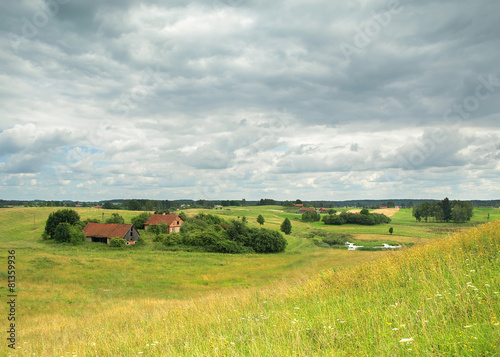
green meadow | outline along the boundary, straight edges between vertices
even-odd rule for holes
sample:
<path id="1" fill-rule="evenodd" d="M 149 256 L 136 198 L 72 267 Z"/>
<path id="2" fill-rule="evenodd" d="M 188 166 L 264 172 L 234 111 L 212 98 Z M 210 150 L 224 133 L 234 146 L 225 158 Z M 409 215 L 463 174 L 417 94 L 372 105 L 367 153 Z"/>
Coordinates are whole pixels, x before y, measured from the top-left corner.
<path id="1" fill-rule="evenodd" d="M 300 215 L 278 206 L 226 207 L 221 210 L 184 210 L 189 217 L 201 211 L 218 215 L 228 220 L 245 216 L 251 225 L 259 226 L 257 216 L 261 213 L 265 220 L 264 227 L 277 230 L 286 216 L 292 221 L 292 234 L 286 237 L 289 245 L 284 253 L 235 255 L 177 251 L 167 251 L 146 232 L 141 231 L 146 245 L 114 249 L 99 243 L 87 243 L 77 246 L 48 242 L 41 239 L 45 221 L 54 208 L 8 208 L 0 210 L 0 256 L 5 266 L 0 272 L 2 296 L 7 296 L 7 250 L 16 250 L 17 336 L 17 349 L 13 351 L 2 346 L 5 355 L 80 356 L 225 356 L 269 355 L 292 356 L 371 355 L 498 355 L 499 335 L 499 222 L 483 224 L 500 218 L 500 209 L 476 208 L 472 222 L 465 224 L 415 222 L 410 210 L 401 210 L 394 215 L 390 224 L 378 226 L 325 226 L 322 222 L 306 223 L 300 221 Z M 414 248 L 397 251 L 351 251 L 318 247 L 306 236 L 315 230 L 352 234 L 356 242 L 378 243 L 383 242 L 412 243 Z M 123 216 L 127 224 L 139 211 L 107 211 L 86 208 L 76 208 L 82 219 L 108 217 L 115 212 Z M 6 328 L 8 308 L 3 303 L 2 311 Z"/>

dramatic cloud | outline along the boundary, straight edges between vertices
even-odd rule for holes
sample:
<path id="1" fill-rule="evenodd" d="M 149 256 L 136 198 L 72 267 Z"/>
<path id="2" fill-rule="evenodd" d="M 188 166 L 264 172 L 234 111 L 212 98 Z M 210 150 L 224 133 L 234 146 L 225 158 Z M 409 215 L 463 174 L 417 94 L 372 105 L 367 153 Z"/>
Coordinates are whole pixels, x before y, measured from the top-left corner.
<path id="1" fill-rule="evenodd" d="M 0 5 L 0 107 L 0 198 L 95 200 L 122 197 L 173 199 L 188 198 L 231 199 L 272 197 L 278 199 L 444 198 L 499 198 L 500 116 L 500 51 L 498 44 L 500 2 L 491 0 L 459 1 L 362 0 L 343 3 L 327 1 L 279 0 L 271 3 L 258 0 L 154 1 L 142 2 L 123 0 L 26 0 Z"/>

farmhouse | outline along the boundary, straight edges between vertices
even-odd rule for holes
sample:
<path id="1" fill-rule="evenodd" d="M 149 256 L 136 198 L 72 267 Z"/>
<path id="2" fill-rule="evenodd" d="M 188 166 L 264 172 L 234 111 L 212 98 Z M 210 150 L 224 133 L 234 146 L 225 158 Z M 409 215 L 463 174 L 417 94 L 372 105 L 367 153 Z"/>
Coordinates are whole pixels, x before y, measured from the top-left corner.
<path id="1" fill-rule="evenodd" d="M 168 227 L 168 233 L 176 232 L 180 232 L 180 228 L 184 221 L 177 215 L 169 215 L 165 214 L 161 215 L 157 214 L 154 214 L 145 222 L 144 227 L 146 231 L 150 227 L 148 226 L 153 226 L 161 224 L 166 224 Z"/>
<path id="2" fill-rule="evenodd" d="M 128 245 L 133 244 L 137 241 L 140 235 L 137 231 L 132 224 L 119 224 L 89 223 L 84 227 L 83 231 L 86 237 L 86 240 L 90 242 L 101 242 L 109 244 L 111 239 L 116 237 L 124 239 Z"/>

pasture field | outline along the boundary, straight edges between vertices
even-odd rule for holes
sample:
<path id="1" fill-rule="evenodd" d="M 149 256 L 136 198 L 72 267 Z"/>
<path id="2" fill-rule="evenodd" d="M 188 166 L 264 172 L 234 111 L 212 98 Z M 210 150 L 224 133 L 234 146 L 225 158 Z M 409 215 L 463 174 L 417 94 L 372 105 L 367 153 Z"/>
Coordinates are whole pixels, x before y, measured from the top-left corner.
<path id="1" fill-rule="evenodd" d="M 252 225 L 259 226 L 255 219 L 261 213 L 265 219 L 264 228 L 277 229 L 286 216 L 291 220 L 293 228 L 285 253 L 268 255 L 258 254 L 231 255 L 225 254 L 165 251 L 145 233 L 146 245 L 115 250 L 98 243 L 74 246 L 42 241 L 40 237 L 47 217 L 56 208 L 12 208 L 0 210 L 0 258 L 6 263 L 8 249 L 16 249 L 18 345 L 17 351 L 6 350 L 6 343 L 0 348 L 15 355 L 135 356 L 140 355 L 160 356 L 287 355 L 351 355 L 357 351 L 370 356 L 373 345 L 383 355 L 396 346 L 401 353 L 414 354 L 419 344 L 427 349 L 434 329 L 441 328 L 440 305 L 432 305 L 428 297 L 438 302 L 442 298 L 455 303 L 457 321 L 469 324 L 475 318 L 483 324 L 484 314 L 489 313 L 490 324 L 475 335 L 476 341 L 467 341 L 489 353 L 498 345 L 498 295 L 500 278 L 498 267 L 498 223 L 482 226 L 492 228 L 485 233 L 481 230 L 454 236 L 450 235 L 486 222 L 489 212 L 491 220 L 500 218 L 500 209 L 476 208 L 473 222 L 464 225 L 437 223 L 417 223 L 411 216 L 411 210 L 401 210 L 393 216 L 390 225 L 365 227 L 352 225 L 326 226 L 320 222 L 306 223 L 297 220 L 298 215 L 276 206 L 255 206 L 202 211 L 233 220 L 244 215 Z M 415 243 L 416 248 L 395 252 L 351 251 L 320 248 L 304 237 L 313 229 L 353 234 L 357 240 Z M 410 311 L 395 316 L 389 304 L 424 311 L 433 325 L 426 333 L 426 337 L 415 335 L 419 325 L 405 322 Z M 448 274 L 453 281 L 437 281 L 437 275 L 425 278 L 423 283 L 397 283 L 411 276 L 409 266 L 419 260 L 437 274 Z M 386 347 L 380 346 L 375 337 L 388 338 L 392 334 L 381 327 L 406 325 L 414 340 L 406 344 L 392 342 Z M 453 339 L 474 330 L 456 325 L 445 338 L 448 348 L 464 351 Z M 114 212 L 83 208 L 76 208 L 82 219 L 108 217 Z M 481 293 L 466 295 L 454 300 L 449 295 L 460 287 L 458 294 L 470 292 L 462 280 L 472 281 Z M 2 297 L 7 295 L 7 263 L 0 271 Z M 138 212 L 116 211 L 129 222 Z M 492 289 L 480 289 L 474 277 L 480 273 L 483 282 Z M 404 285 L 423 296 L 408 299 Z M 456 272 L 446 270 L 450 259 L 457 254 L 458 262 L 453 261 Z M 380 296 L 384 280 L 394 289 Z M 352 308 L 359 312 L 346 326 L 348 313 Z M 354 349 L 354 341 L 363 338 L 361 350 Z M 485 341 L 485 333 L 493 333 L 490 347 Z M 367 268 L 376 278 L 372 286 L 370 276 L 364 273 Z M 6 317 L 9 309 L 3 303 L 1 313 Z M 467 239 L 478 243 L 491 245 L 474 247 Z M 189 216 L 201 211 L 192 209 L 184 211 Z M 437 268 L 428 253 L 441 262 Z M 394 235 L 388 233 L 388 227 L 394 227 Z M 478 274 L 466 274 L 466 268 Z M 440 254 L 444 246 L 449 251 Z M 497 308 L 490 307 L 496 300 Z"/>

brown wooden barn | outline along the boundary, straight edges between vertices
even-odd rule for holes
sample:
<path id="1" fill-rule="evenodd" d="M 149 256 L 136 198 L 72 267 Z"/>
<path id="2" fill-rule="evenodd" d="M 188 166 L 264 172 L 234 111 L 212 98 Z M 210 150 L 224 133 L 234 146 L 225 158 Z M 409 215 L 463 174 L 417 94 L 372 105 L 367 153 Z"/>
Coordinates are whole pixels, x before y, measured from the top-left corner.
<path id="1" fill-rule="evenodd" d="M 90 242 L 100 242 L 104 243 L 109 244 L 111 239 L 116 237 L 121 238 L 125 240 L 127 245 L 135 244 L 135 242 L 139 239 L 140 235 L 132 224 L 119 224 L 89 223 L 84 227 L 83 231 L 86 237 L 86 240 Z"/>

